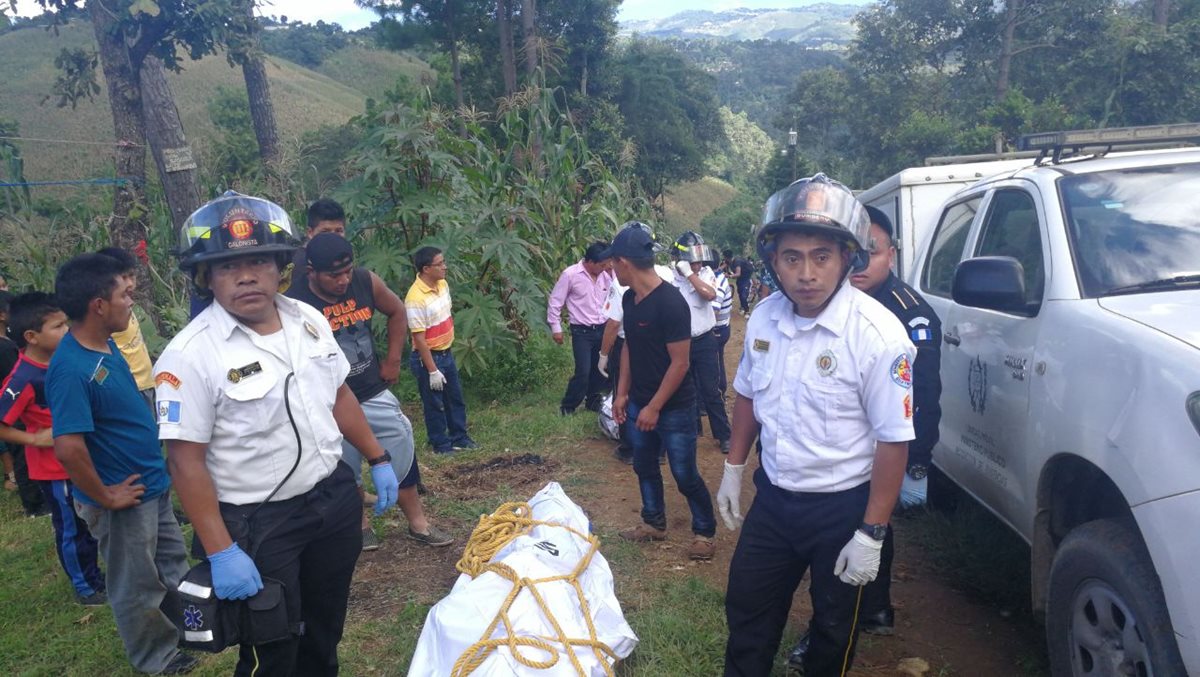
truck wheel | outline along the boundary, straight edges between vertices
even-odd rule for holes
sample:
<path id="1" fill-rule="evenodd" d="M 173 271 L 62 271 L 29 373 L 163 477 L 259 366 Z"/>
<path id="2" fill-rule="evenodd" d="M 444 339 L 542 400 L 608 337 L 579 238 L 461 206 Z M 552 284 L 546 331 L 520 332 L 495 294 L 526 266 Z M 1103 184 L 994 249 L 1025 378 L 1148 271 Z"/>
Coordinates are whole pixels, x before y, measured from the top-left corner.
<path id="1" fill-rule="evenodd" d="M 1056 677 L 1078 677 L 1093 676 L 1172 677 L 1186 675 L 1169 618 L 1159 579 L 1155 572 L 1148 552 L 1131 520 L 1105 519 L 1086 523 L 1072 530 L 1060 545 L 1051 567 L 1046 612 L 1046 628 L 1052 674 Z"/>

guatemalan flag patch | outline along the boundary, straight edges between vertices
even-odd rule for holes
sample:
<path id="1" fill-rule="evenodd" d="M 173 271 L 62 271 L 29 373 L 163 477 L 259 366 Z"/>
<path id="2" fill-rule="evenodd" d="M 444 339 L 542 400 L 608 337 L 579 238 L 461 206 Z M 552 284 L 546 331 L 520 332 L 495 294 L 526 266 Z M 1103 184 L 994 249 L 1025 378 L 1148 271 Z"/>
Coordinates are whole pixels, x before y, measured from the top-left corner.
<path id="1" fill-rule="evenodd" d="M 910 334 L 912 342 L 927 341 L 933 339 L 932 331 L 929 327 L 930 321 L 925 317 L 922 316 L 911 319 L 908 324 L 911 329 Z"/>

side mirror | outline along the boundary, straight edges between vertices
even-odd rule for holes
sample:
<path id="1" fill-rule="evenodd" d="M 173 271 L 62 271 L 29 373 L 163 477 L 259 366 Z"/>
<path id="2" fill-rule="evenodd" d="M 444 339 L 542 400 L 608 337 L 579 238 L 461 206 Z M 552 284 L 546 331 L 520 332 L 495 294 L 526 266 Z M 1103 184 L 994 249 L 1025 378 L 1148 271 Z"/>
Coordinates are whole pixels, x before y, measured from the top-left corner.
<path id="1" fill-rule="evenodd" d="M 1026 308 L 1026 298 L 1023 265 L 1013 257 L 1001 256 L 988 256 L 968 259 L 959 263 L 955 272 L 952 289 L 952 299 L 961 305 L 1005 312 L 1024 312 Z"/>

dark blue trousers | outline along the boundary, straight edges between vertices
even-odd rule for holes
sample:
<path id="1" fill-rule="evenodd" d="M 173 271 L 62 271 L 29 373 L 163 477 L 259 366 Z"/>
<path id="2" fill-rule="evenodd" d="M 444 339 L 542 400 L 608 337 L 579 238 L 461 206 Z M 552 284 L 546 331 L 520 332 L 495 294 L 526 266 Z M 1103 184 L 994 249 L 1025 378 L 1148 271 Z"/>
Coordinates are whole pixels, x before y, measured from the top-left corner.
<path id="1" fill-rule="evenodd" d="M 725 357 L 724 352 L 727 344 L 731 336 L 731 329 L 730 325 L 718 325 L 713 328 L 713 333 L 716 339 L 717 349 L 718 371 L 718 387 L 723 400 L 727 391 L 727 379 Z"/>
<path id="2" fill-rule="evenodd" d="M 436 391 L 430 388 L 428 372 L 421 361 L 419 353 L 415 350 L 411 353 L 410 368 L 416 381 L 421 399 L 428 440 L 435 453 L 449 453 L 453 446 L 467 446 L 471 439 L 467 432 L 467 413 L 455 360 L 450 350 L 431 352 L 435 365 L 447 380 L 442 391 Z"/>
<path id="3" fill-rule="evenodd" d="M 561 401 L 561 409 L 573 412 L 586 398 L 589 408 L 597 409 L 608 382 L 599 371 L 597 366 L 600 346 L 602 341 L 604 325 L 588 325 L 570 324 L 571 345 L 574 363 L 574 371 L 569 381 L 564 395 Z"/>
<path id="4" fill-rule="evenodd" d="M 792 493 L 771 485 L 761 468 L 754 473 L 757 494 L 746 517 L 731 563 L 726 598 L 726 611 L 729 630 L 724 675 L 758 677 L 770 674 L 794 594 L 806 571 L 811 571 L 810 595 L 813 609 L 809 650 L 805 658 L 805 677 L 840 677 L 850 668 L 859 629 L 855 626 L 861 588 L 842 583 L 833 573 L 838 555 L 861 523 L 869 495 L 869 482 L 845 491 L 829 493 Z"/>
<path id="5" fill-rule="evenodd" d="M 714 333 L 710 331 L 691 339 L 689 372 L 695 383 L 697 408 L 695 413 L 698 421 L 701 410 L 706 412 L 713 438 L 723 441 L 730 438 L 731 430 L 719 387 L 718 373 L 720 369 L 717 352 L 717 339 Z"/>

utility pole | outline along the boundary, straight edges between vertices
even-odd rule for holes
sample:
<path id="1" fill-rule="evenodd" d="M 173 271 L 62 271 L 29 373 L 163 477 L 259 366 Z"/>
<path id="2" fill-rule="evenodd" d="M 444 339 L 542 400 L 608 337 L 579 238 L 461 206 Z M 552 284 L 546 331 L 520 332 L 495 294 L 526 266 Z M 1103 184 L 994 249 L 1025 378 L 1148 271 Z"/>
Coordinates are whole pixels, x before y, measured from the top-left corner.
<path id="1" fill-rule="evenodd" d="M 794 128 L 789 129 L 787 143 L 791 161 L 791 179 L 793 182 L 797 180 L 797 148 L 798 134 Z"/>

